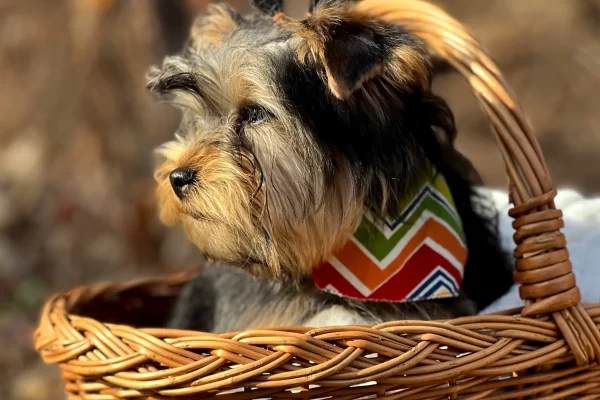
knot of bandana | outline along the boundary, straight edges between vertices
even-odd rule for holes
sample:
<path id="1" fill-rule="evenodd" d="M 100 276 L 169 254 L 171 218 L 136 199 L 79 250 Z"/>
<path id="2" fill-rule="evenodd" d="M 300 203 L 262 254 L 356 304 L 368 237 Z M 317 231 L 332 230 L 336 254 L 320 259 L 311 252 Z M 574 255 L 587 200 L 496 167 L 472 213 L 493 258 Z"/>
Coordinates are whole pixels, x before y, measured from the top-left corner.
<path id="1" fill-rule="evenodd" d="M 435 172 L 432 178 L 426 178 L 400 207 L 400 216 L 392 219 L 375 218 L 370 212 L 365 213 L 361 223 L 349 241 L 322 265 L 314 270 L 312 275 L 316 286 L 322 290 L 344 297 L 366 301 L 405 302 L 457 296 L 462 282 L 467 255 L 466 241 L 461 221 L 448 185 L 441 174 Z"/>

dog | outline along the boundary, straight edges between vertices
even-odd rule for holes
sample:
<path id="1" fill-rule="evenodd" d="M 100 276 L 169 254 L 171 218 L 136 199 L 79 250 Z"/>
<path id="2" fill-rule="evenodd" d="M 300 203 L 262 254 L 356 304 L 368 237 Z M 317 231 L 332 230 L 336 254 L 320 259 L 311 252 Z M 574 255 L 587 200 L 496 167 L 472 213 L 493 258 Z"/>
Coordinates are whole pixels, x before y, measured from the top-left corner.
<path id="1" fill-rule="evenodd" d="M 148 74 L 148 89 L 160 99 L 182 109 L 182 120 L 174 139 L 156 150 L 162 159 L 155 171 L 161 220 L 170 225 L 181 225 L 189 238 L 216 266 L 208 267 L 184 288 L 175 307 L 170 327 L 210 332 L 226 332 L 268 327 L 370 324 L 403 319 L 445 319 L 474 314 L 505 293 L 512 284 L 512 267 L 497 239 L 496 217 L 490 214 L 485 200 L 477 195 L 473 167 L 454 147 L 456 132 L 453 115 L 444 100 L 432 93 L 431 55 L 417 37 L 398 26 L 358 12 L 351 1 L 313 1 L 307 19 L 295 20 L 282 15 L 281 1 L 251 1 L 255 11 L 243 16 L 225 4 L 214 5 L 194 22 L 187 45 L 179 54 L 166 57 L 161 66 L 153 67 Z M 321 266 L 350 242 L 363 223 L 377 224 L 403 215 L 402 205 L 425 177 L 432 183 L 441 176 L 448 187 L 461 230 L 467 251 L 460 288 L 453 296 L 417 297 L 415 301 L 396 301 L 393 286 L 383 297 L 373 299 L 363 294 L 345 296 L 326 282 L 319 285 Z"/>

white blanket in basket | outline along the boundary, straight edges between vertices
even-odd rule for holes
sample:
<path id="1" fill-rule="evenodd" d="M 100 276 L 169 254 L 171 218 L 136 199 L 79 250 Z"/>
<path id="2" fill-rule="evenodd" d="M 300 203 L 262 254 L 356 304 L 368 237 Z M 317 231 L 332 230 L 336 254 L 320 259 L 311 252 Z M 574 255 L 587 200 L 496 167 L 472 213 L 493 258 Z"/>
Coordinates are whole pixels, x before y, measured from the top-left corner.
<path id="1" fill-rule="evenodd" d="M 566 189 L 560 190 L 555 200 L 556 206 L 562 210 L 565 226 L 562 232 L 566 235 L 568 248 L 575 273 L 577 283 L 581 291 L 583 303 L 589 303 L 600 302 L 600 197 L 592 198 L 585 198 L 573 190 Z M 507 214 L 510 207 L 507 194 L 502 191 L 485 189 L 484 192 L 492 198 L 500 214 L 500 230 L 503 247 L 512 252 L 515 246 L 512 237 L 514 231 L 511 225 L 512 220 Z M 514 285 L 506 295 L 498 300 L 482 312 L 482 314 L 495 312 L 511 308 L 522 306 L 524 302 L 519 298 L 518 286 Z"/>

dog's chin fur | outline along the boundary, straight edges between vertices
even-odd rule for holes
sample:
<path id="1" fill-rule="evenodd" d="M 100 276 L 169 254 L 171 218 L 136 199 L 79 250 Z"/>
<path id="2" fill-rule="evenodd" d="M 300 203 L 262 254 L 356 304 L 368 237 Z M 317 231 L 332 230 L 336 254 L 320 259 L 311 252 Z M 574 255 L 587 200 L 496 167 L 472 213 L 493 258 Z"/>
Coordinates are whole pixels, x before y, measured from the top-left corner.
<path id="1" fill-rule="evenodd" d="M 350 238 L 367 209 L 381 216 L 397 214 L 397 205 L 432 165 L 447 178 L 464 225 L 470 254 L 465 273 L 464 292 L 481 308 L 510 288 L 511 275 L 504 256 L 499 249 L 493 220 L 486 220 L 475 210 L 479 202 L 473 195 L 464 161 L 453 148 L 455 133 L 453 116 L 444 101 L 431 92 L 431 70 L 423 43 L 400 27 L 358 13 L 348 1 L 328 1 L 313 10 L 313 16 L 302 22 L 283 18 L 275 23 L 270 16 L 277 11 L 277 2 L 261 1 L 262 11 L 243 17 L 225 5 L 212 6 L 209 13 L 195 21 L 188 44 L 180 54 L 166 58 L 161 66 L 150 70 L 148 87 L 159 97 L 181 108 L 184 116 L 175 140 L 158 148 L 162 161 L 155 172 L 162 220 L 171 225 L 181 224 L 189 239 L 210 258 L 244 267 L 268 280 L 288 278 L 295 283 L 285 291 L 273 289 L 278 284 L 260 286 L 269 293 L 297 293 L 288 304 L 301 304 L 303 298 L 314 298 L 317 309 L 301 306 L 302 312 L 281 314 L 303 316 L 268 322 L 272 324 L 305 321 L 308 310 L 315 316 L 324 304 L 360 309 L 315 291 L 308 278 L 310 273 Z M 192 169 L 196 176 L 177 198 L 168 177 L 176 168 Z"/>
<path id="2" fill-rule="evenodd" d="M 257 156 L 249 152 L 245 155 L 236 155 L 232 153 L 245 151 L 241 149 L 225 149 L 222 144 L 189 143 L 180 145 L 185 148 L 173 156 L 162 150 L 167 159 L 157 170 L 158 192 L 162 220 L 169 224 L 181 224 L 189 239 L 194 243 L 208 256 L 218 260 L 239 264 L 267 267 L 264 273 L 284 278 L 300 279 L 310 273 L 312 267 L 321 263 L 353 233 L 361 219 L 363 211 L 364 194 L 355 192 L 353 182 L 348 181 L 350 174 L 348 166 L 340 166 L 338 174 L 332 178 L 327 189 L 325 182 L 318 182 L 322 177 L 315 173 L 313 179 L 327 194 L 318 194 L 319 199 L 303 198 L 317 195 L 299 192 L 298 181 L 287 183 L 287 179 L 297 179 L 291 176 L 285 178 L 277 176 L 281 183 L 275 187 L 272 182 L 260 182 L 265 178 L 251 160 Z M 188 188 L 184 200 L 176 198 L 167 175 L 174 169 L 183 165 L 199 172 L 195 186 Z M 296 193 L 289 197 L 284 195 L 279 188 Z M 270 195 L 270 189 L 278 193 Z M 260 268 L 254 268 L 258 273 Z"/>

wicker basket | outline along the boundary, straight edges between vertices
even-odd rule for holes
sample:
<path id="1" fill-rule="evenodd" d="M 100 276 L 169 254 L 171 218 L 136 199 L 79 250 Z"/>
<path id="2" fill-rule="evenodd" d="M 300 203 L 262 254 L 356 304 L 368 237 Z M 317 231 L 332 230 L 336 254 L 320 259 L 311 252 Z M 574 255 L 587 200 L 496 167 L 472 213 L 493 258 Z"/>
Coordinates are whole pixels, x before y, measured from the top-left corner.
<path id="1" fill-rule="evenodd" d="M 367 12 L 401 24 L 425 40 L 434 51 L 449 61 L 467 79 L 491 122 L 505 162 L 510 183 L 516 259 L 515 281 L 521 285 L 520 294 L 527 306 L 495 315 L 468 317 L 442 322 L 400 321 L 371 326 L 350 326 L 315 329 L 296 327 L 218 334 L 152 328 L 139 329 L 132 326 L 160 326 L 182 285 L 192 276 L 192 272 L 155 280 L 125 284 L 111 284 L 80 288 L 52 297 L 45 306 L 35 337 L 35 346 L 45 362 L 59 364 L 70 399 L 108 400 L 129 398 L 160 399 L 176 397 L 188 399 L 220 397 L 240 399 L 263 398 L 309 399 L 315 398 L 356 399 L 371 395 L 387 399 L 557 399 L 575 395 L 588 399 L 600 398 L 600 304 L 583 306 L 566 249 L 561 210 L 556 210 L 553 201 L 556 191 L 551 182 L 538 142 L 525 122 L 495 64 L 460 24 L 433 5 L 415 0 L 365 0 L 357 6 Z"/>

